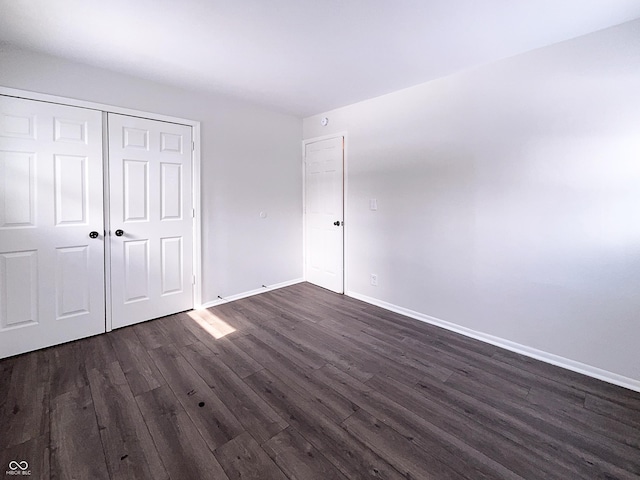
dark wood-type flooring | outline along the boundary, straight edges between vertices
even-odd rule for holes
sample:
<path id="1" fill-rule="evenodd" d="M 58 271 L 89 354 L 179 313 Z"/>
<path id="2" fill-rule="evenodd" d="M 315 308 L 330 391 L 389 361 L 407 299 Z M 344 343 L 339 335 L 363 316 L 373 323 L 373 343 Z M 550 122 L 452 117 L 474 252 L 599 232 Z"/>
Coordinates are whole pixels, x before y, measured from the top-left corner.
<path id="1" fill-rule="evenodd" d="M 28 461 L 32 479 L 258 479 L 262 480 L 401 479 L 617 479 L 640 478 L 640 394 L 491 346 L 304 283 L 201 311 L 177 314 L 94 337 L 0 361 L 0 478 L 4 478 L 10 461 Z"/>

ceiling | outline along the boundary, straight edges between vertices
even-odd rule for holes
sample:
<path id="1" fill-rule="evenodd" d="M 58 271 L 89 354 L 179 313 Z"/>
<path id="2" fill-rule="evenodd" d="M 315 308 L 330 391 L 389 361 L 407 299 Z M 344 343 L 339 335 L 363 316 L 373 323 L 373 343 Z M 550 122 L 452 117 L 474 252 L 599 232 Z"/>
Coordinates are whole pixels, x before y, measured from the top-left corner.
<path id="1" fill-rule="evenodd" d="M 598 30 L 640 17 L 640 1 L 634 0 L 137 0 L 0 0 L 0 42 L 177 86 L 232 95 L 303 117 L 421 83 L 459 71 Z"/>

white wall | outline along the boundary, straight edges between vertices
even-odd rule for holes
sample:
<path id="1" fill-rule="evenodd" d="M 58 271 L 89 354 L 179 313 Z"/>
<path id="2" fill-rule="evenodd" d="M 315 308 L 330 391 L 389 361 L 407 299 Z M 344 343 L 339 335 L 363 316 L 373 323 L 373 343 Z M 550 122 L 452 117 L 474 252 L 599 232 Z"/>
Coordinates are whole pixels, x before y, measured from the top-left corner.
<path id="1" fill-rule="evenodd" d="M 304 139 L 348 130 L 347 262 L 348 290 L 462 326 L 640 381 L 640 21 L 636 21 L 479 68 L 305 119 Z M 378 273 L 379 287 L 369 285 L 369 273 Z M 378 212 L 368 210 L 370 197 L 378 199 Z M 320 117 L 329 116 L 329 127 L 320 127 Z"/>
<path id="2" fill-rule="evenodd" d="M 202 121 L 202 187 L 203 302 L 260 288 L 261 284 L 270 285 L 302 277 L 302 201 L 300 140 L 302 128 L 300 119 L 225 97 L 186 91 L 131 77 L 26 51 L 18 51 L 0 43 L 0 85 Z M 267 219 L 258 218 L 261 211 L 267 212 Z"/>

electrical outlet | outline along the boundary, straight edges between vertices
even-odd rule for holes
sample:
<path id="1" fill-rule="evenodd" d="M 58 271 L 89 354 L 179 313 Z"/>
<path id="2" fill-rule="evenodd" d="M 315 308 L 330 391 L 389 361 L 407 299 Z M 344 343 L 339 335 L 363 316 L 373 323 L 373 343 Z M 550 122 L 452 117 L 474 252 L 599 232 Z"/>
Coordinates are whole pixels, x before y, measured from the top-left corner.
<path id="1" fill-rule="evenodd" d="M 370 282 L 372 286 L 377 286 L 378 284 L 378 278 L 377 274 L 371 274 L 370 277 Z"/>

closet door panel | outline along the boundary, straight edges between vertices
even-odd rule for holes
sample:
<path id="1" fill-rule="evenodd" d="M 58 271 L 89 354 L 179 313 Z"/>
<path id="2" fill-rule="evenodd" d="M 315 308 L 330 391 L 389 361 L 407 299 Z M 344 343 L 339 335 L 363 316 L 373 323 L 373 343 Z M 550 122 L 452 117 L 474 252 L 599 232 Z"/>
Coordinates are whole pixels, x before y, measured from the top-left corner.
<path id="1" fill-rule="evenodd" d="M 192 265 L 193 233 L 191 171 L 191 127 L 181 125 L 109 113 L 109 158 L 112 326 L 116 328 L 190 309 L 193 305 Z"/>
<path id="2" fill-rule="evenodd" d="M 0 96 L 0 358 L 105 332 L 104 273 L 102 123 L 101 112 L 43 102 Z M 97 232 L 97 239 L 89 236 L 91 231 Z"/>

